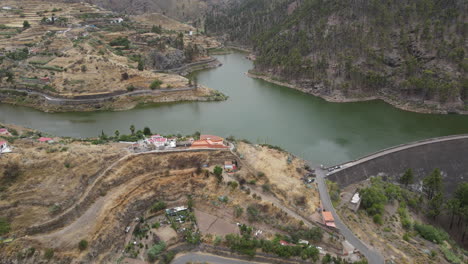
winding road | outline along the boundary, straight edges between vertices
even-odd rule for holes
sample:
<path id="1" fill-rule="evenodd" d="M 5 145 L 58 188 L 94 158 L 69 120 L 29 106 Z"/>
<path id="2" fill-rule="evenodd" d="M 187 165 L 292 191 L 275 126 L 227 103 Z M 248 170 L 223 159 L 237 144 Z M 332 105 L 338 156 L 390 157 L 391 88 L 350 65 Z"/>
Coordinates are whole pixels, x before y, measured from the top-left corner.
<path id="1" fill-rule="evenodd" d="M 229 258 L 203 253 L 189 253 L 178 257 L 171 262 L 171 264 L 175 264 L 198 263 L 206 263 L 227 264 L 242 264 L 261 263 L 265 263 L 263 262 L 255 262 Z"/>
<path id="2" fill-rule="evenodd" d="M 188 91 L 196 89 L 195 87 L 187 87 L 185 88 L 169 89 L 147 90 L 140 90 L 111 95 L 95 98 L 79 99 L 67 98 L 55 97 L 48 94 L 36 91 L 25 89 L 18 89 L 0 88 L 0 91 L 4 91 L 23 92 L 27 93 L 30 95 L 38 95 L 44 97 L 47 101 L 52 102 L 80 102 L 85 103 L 106 101 L 107 100 L 123 96 L 151 95 L 156 95 L 165 92 L 171 92 Z"/>
<path id="3" fill-rule="evenodd" d="M 317 181 L 321 199 L 324 209 L 331 212 L 335 220 L 335 223 L 340 232 L 350 244 L 351 244 L 363 254 L 367 259 L 369 263 L 374 264 L 379 264 L 384 263 L 384 259 L 381 254 L 371 249 L 358 238 L 354 234 L 341 220 L 334 208 L 329 195 L 327 186 L 325 182 L 325 171 L 319 168 L 316 169 Z"/>

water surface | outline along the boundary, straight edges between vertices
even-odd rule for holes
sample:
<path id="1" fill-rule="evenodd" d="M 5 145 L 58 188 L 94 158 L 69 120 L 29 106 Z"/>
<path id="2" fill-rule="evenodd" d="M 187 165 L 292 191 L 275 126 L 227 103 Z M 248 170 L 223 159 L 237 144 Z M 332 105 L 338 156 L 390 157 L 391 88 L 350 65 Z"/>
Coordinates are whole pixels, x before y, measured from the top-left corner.
<path id="1" fill-rule="evenodd" d="M 24 107 L 0 104 L 0 122 L 16 124 L 36 129 L 60 136 L 85 137 L 98 136 L 103 129 L 107 134 L 113 134 L 115 130 L 129 134 L 129 126 L 133 123 L 138 129 L 148 125 L 154 131 L 165 134 L 190 134 L 196 131 L 223 136 L 233 135 L 237 138 L 245 138 L 254 143 L 266 143 L 279 146 L 316 164 L 333 164 L 350 160 L 387 147 L 420 139 L 455 134 L 468 133 L 468 116 L 419 114 L 399 110 L 381 101 L 350 103 L 329 103 L 319 98 L 284 87 L 247 77 L 245 73 L 252 68 L 252 62 L 245 59 L 241 53 L 216 56 L 224 66 L 218 68 L 196 73 L 199 83 L 217 89 L 230 96 L 229 100 L 224 102 L 201 102 L 170 104 L 141 108 L 120 112 L 66 113 L 45 113 Z"/>

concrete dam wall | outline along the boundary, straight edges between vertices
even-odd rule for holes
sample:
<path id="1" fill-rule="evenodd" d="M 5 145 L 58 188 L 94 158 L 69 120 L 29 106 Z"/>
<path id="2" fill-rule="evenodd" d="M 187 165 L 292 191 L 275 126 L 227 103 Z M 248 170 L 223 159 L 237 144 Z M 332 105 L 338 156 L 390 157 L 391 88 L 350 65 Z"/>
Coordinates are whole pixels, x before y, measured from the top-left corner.
<path id="1" fill-rule="evenodd" d="M 416 188 L 420 188 L 423 178 L 430 174 L 436 167 L 441 170 L 444 181 L 445 194 L 450 196 L 460 183 L 468 181 L 468 135 L 459 135 L 425 140 L 398 146 L 381 151 L 351 162 L 346 163 L 342 165 L 343 169 L 337 170 L 326 178 L 337 183 L 342 187 L 365 180 L 372 176 L 380 176 L 387 177 L 393 181 L 398 180 L 401 175 L 409 168 L 413 168 L 415 179 L 415 184 L 411 187 Z"/>

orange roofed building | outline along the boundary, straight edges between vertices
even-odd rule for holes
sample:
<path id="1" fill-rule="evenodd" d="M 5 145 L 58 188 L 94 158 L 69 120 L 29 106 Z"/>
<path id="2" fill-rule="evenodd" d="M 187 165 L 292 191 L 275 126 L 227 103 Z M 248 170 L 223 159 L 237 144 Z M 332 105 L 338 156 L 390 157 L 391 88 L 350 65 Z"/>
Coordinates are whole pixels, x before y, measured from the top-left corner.
<path id="1" fill-rule="evenodd" d="M 325 225 L 327 226 L 336 228 L 335 221 L 334 223 L 334 218 L 331 212 L 327 211 L 322 211 L 322 217 Z"/>
<path id="2" fill-rule="evenodd" d="M 190 148 L 192 149 L 209 148 L 216 148 L 223 149 L 230 148 L 224 144 L 224 139 L 220 137 L 211 135 L 201 135 L 199 140 L 194 141 L 191 146 Z"/>

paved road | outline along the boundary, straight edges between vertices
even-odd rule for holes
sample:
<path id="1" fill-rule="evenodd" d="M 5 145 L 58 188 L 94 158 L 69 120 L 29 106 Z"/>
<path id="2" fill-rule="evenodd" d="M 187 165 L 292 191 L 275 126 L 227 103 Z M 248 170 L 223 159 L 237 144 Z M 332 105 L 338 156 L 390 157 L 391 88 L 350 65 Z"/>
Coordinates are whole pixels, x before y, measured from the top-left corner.
<path id="1" fill-rule="evenodd" d="M 332 212 L 337 227 L 348 242 L 352 244 L 356 248 L 367 258 L 370 264 L 379 264 L 384 263 L 384 259 L 382 255 L 376 251 L 372 250 L 359 239 L 355 236 L 353 232 L 343 223 L 337 214 L 335 210 L 331 201 L 325 181 L 325 171 L 321 169 L 317 168 L 316 170 L 317 180 L 318 185 L 321 199 L 324 209 L 328 211 Z"/>
<path id="2" fill-rule="evenodd" d="M 147 90 L 140 90 L 129 92 L 124 93 L 116 95 L 102 96 L 104 97 L 85 99 L 75 99 L 55 97 L 47 94 L 36 91 L 25 89 L 16 89 L 0 88 L 1 91 L 8 91 L 25 92 L 31 95 L 38 95 L 44 97 L 47 101 L 54 102 L 81 102 L 85 103 L 92 102 L 98 102 L 107 100 L 115 98 L 122 96 L 134 96 L 138 95 L 151 94 L 155 95 L 164 92 L 172 92 L 185 91 L 194 90 L 194 87 L 188 87 L 186 88 L 169 89 Z"/>
<path id="3" fill-rule="evenodd" d="M 186 254 L 181 256 L 172 261 L 171 264 L 185 264 L 191 262 L 199 263 L 203 263 L 208 262 L 206 263 L 221 264 L 242 264 L 261 263 L 265 263 L 263 262 L 258 262 L 246 261 L 217 256 L 203 253 L 188 253 Z"/>

